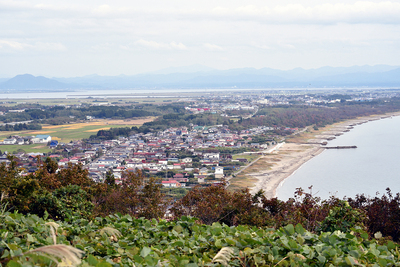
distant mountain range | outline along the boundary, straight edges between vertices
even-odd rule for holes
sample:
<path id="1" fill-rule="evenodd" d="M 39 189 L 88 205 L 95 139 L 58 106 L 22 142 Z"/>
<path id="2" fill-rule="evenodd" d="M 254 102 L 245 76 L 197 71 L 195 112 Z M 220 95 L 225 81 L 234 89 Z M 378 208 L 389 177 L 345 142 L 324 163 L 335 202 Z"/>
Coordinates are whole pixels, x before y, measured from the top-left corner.
<path id="1" fill-rule="evenodd" d="M 67 89 L 73 87 L 74 85 L 63 83 L 54 79 L 51 79 L 41 76 L 36 77 L 32 75 L 28 74 L 24 74 L 22 75 L 18 75 L 12 78 L 0 83 L 0 89 L 7 90 L 15 90 L 48 89 Z M 74 88 L 80 88 L 78 86 Z"/>
<path id="2" fill-rule="evenodd" d="M 307 87 L 311 88 L 330 87 L 400 87 L 400 67 L 384 65 L 343 67 L 324 67 L 306 70 L 301 68 L 292 69 L 287 71 L 268 68 L 257 69 L 251 68 L 243 68 L 224 70 L 218 70 L 199 65 L 177 68 L 170 68 L 158 71 L 130 76 L 123 75 L 115 76 L 108 76 L 90 75 L 81 77 L 65 78 L 56 78 L 36 77 L 29 74 L 19 75 L 7 80 L 0 80 L 0 90 L 14 90 L 18 91 L 39 89 L 46 90 L 105 89 L 158 88 L 298 88 Z"/>

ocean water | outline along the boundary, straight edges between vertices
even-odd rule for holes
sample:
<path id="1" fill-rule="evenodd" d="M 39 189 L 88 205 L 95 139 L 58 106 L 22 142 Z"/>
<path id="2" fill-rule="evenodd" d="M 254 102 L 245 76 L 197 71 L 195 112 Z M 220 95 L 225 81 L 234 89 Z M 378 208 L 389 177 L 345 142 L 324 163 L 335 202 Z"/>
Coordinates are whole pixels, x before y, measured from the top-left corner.
<path id="1" fill-rule="evenodd" d="M 312 194 L 325 199 L 332 195 L 340 198 L 347 197 L 353 197 L 359 194 L 363 193 L 368 196 L 375 196 L 377 192 L 381 195 L 386 192 L 385 188 L 389 187 L 393 193 L 400 192 L 400 116 L 396 117 L 383 119 L 355 126 L 350 132 L 345 133 L 328 143 L 328 146 L 349 146 L 356 145 L 357 149 L 334 149 L 326 150 L 303 165 L 292 175 L 285 180 L 277 190 L 277 197 L 282 200 L 286 200 L 294 195 L 295 190 L 300 187 L 309 192 L 308 187 L 312 186 Z"/>

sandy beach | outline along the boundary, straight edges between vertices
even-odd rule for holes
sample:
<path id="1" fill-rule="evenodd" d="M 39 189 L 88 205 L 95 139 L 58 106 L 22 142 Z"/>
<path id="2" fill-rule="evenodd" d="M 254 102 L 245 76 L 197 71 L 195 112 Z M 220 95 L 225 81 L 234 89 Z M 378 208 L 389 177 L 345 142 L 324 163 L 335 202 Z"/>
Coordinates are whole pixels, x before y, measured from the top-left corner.
<path id="1" fill-rule="evenodd" d="M 272 164 L 272 166 L 264 171 L 247 174 L 252 177 L 258 179 L 254 186 L 250 189 L 251 193 L 255 193 L 262 189 L 265 191 L 265 196 L 269 198 L 275 197 L 277 188 L 278 188 L 279 184 L 293 173 L 303 164 L 315 156 L 324 151 L 324 148 L 316 144 L 306 144 L 284 143 L 280 148 L 271 154 L 263 156 L 258 162 L 266 164 Z"/>
<path id="2" fill-rule="evenodd" d="M 276 196 L 276 191 L 280 184 L 305 163 L 325 150 L 323 143 L 347 132 L 358 125 L 370 121 L 393 116 L 399 116 L 400 113 L 392 113 L 394 114 L 378 115 L 354 119 L 331 125 L 309 136 L 305 133 L 301 133 L 297 139 L 296 135 L 289 144 L 289 142 L 284 143 L 270 153 L 263 155 L 257 162 L 258 168 L 254 168 L 254 173 L 250 167 L 245 176 L 255 180 L 254 186 L 250 187 L 250 192 L 255 193 L 262 189 L 265 193 L 265 197 L 272 198 Z M 264 169 L 259 167 L 264 165 Z"/>

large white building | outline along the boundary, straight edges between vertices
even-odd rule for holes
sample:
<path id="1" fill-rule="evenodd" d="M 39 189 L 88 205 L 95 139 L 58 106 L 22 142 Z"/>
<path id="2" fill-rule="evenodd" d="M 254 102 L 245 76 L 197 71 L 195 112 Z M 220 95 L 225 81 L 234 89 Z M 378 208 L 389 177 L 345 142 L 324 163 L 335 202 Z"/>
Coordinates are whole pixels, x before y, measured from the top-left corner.
<path id="1" fill-rule="evenodd" d="M 38 135 L 30 140 L 34 143 L 47 143 L 51 141 L 51 136 L 49 135 Z"/>

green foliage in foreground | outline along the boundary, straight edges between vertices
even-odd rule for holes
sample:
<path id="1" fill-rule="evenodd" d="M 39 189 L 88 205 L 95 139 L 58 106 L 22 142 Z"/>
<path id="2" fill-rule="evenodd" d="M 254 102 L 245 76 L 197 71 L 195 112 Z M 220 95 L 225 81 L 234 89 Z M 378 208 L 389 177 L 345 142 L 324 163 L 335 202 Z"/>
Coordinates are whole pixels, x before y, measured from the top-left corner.
<path id="1" fill-rule="evenodd" d="M 81 219 L 57 222 L 56 234 L 51 234 L 54 225 L 35 215 L 24 215 L 17 213 L 3 212 L 0 216 L 0 266 L 56 266 L 56 264 L 37 251 L 44 251 L 48 246 L 55 244 L 72 246 L 83 251 L 81 266 L 219 266 L 228 260 L 227 265 L 232 266 L 400 266 L 400 256 L 398 245 L 390 241 L 386 243 L 368 239 L 368 235 L 361 230 L 355 229 L 348 233 L 339 231 L 314 234 L 307 231 L 300 225 L 288 225 L 277 230 L 245 226 L 231 227 L 215 223 L 210 226 L 196 223 L 195 218 L 185 217 L 173 222 L 139 219 L 135 219 L 128 215 L 124 216 L 116 215 L 91 220 Z M 219 254 L 219 260 L 213 259 L 222 248 L 230 247 L 224 250 L 226 259 Z M 65 258 L 63 262 L 59 262 L 59 267 L 66 263 Z"/>

